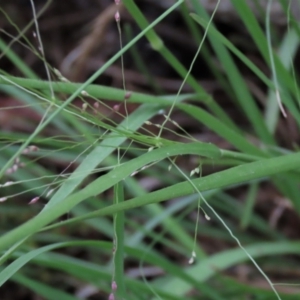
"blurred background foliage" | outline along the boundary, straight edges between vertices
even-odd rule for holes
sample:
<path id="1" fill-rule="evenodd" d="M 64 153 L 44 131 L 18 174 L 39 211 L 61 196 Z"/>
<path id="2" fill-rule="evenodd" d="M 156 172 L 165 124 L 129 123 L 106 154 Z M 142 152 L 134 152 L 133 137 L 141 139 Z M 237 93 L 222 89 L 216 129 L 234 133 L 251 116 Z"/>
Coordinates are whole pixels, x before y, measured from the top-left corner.
<path id="1" fill-rule="evenodd" d="M 83 177 L 80 188 L 87 186 L 119 165 L 142 155 L 152 147 L 165 119 L 162 101 L 174 101 L 174 96 L 181 88 L 181 99 L 194 106 L 176 106 L 162 133 L 164 144 L 186 143 L 192 141 L 211 143 L 224 150 L 239 152 L 242 156 L 225 155 L 222 159 L 187 155 L 155 164 L 98 195 L 94 195 L 60 216 L 58 221 L 65 221 L 100 210 L 121 199 L 141 198 L 186 180 L 182 173 L 188 174 L 198 166 L 201 177 L 264 158 L 297 153 L 300 140 L 299 129 L 298 65 L 299 57 L 299 1 L 221 1 L 204 43 L 185 84 L 181 86 L 200 43 L 206 35 L 205 29 L 218 1 L 192 1 L 185 1 L 154 28 L 159 38 L 145 36 L 125 52 L 122 58 L 112 64 L 92 83 L 112 88 L 104 98 L 79 96 L 32 140 L 33 148 L 27 147 L 1 179 L 2 185 L 13 180 L 16 184 L 1 186 L 0 230 L 3 235 L 32 218 L 45 207 L 52 189 L 57 190 L 71 173 L 97 148 L 100 154 L 107 148 L 109 153 L 90 170 L 78 174 Z M 299 230 L 300 226 L 299 173 L 298 169 L 281 174 L 246 180 L 237 184 L 208 190 L 202 194 L 273 282 L 285 284 L 270 285 L 247 258 L 220 222 L 204 204 L 198 221 L 197 209 L 199 194 L 173 196 L 171 189 L 168 195 L 169 201 L 127 209 L 121 231 L 115 227 L 118 222 L 110 215 L 99 216 L 38 233 L 2 260 L 8 280 L 1 278 L 1 299 L 107 299 L 111 293 L 118 299 L 276 299 L 274 287 L 283 299 L 299 299 Z M 116 5 L 112 0 L 88 0 L 51 1 L 35 0 L 35 9 L 39 13 L 38 24 L 47 63 L 53 81 L 83 83 L 120 50 L 120 35 L 115 21 Z M 34 19 L 30 0 L 4 1 L 0 2 L 0 63 L 1 75 L 48 80 L 34 25 L 27 26 Z M 2 83 L 0 87 L 0 160 L 2 167 L 37 127 L 47 111 L 47 101 L 51 104 L 48 88 L 27 87 L 33 94 L 15 86 Z M 150 23 L 177 1 L 125 1 L 119 5 L 122 44 L 126 45 L 140 32 L 146 19 Z M 129 114 L 137 123 L 131 132 L 115 128 Z M 125 242 L 121 261 L 115 259 L 116 235 Z M 111 285 L 119 275 L 128 296 L 118 295 L 122 288 L 115 292 Z M 58 85 L 55 105 L 60 106 L 68 97 L 69 92 L 59 90 Z M 278 86 L 288 118 L 280 113 L 276 96 Z M 132 91 L 127 104 L 122 93 L 125 75 L 126 91 Z M 189 266 L 188 262 L 193 248 L 197 254 L 195 265 Z M 125 139 L 114 145 L 109 131 Z M 194 233 L 197 222 L 199 226 L 194 249 Z M 200 16 L 198 25 L 190 13 Z M 150 119 L 143 128 L 137 129 Z M 11 264 L 16 258 L 17 266 Z"/>

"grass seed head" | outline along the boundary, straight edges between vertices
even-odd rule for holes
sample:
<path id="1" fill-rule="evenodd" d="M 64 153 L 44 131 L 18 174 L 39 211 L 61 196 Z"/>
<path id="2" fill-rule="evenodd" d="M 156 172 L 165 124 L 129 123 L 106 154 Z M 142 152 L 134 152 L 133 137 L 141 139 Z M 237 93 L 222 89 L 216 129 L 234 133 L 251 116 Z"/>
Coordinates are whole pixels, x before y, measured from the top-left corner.
<path id="1" fill-rule="evenodd" d="M 114 281 L 113 281 L 111 286 L 112 290 L 112 291 L 116 291 L 117 289 L 117 283 Z"/>
<path id="2" fill-rule="evenodd" d="M 120 22 L 120 15 L 118 11 L 115 13 L 115 20 L 116 22 Z"/>
<path id="3" fill-rule="evenodd" d="M 109 296 L 108 300 L 115 300 L 114 294 L 112 292 Z"/>

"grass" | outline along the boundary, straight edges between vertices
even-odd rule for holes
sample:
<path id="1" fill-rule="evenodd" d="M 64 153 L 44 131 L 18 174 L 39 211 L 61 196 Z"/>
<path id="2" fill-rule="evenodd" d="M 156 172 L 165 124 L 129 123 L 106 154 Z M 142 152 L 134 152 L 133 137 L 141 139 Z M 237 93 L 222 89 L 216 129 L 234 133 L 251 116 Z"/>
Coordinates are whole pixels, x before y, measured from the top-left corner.
<path id="1" fill-rule="evenodd" d="M 264 72 L 216 27 L 214 14 L 209 15 L 200 2 L 191 0 L 191 8 L 183 1 L 177 1 L 150 24 L 145 14 L 132 0 L 124 0 L 123 4 L 140 28 L 140 33 L 134 37 L 130 28 L 121 34 L 132 38 L 84 83 L 68 82 L 44 60 L 26 39 L 15 39 L 36 53 L 56 79 L 41 80 L 13 50 L 12 45 L 1 39 L 0 46 L 2 53 L 23 76 L 13 76 L 1 69 L 0 88 L 3 94 L 20 100 L 20 106 L 1 107 L 1 113 L 27 108 L 39 116 L 38 122 L 19 119 L 26 125 L 25 130 L 1 131 L 1 202 L 0 277 L 1 289 L 6 290 L 11 284 L 46 299 L 80 299 L 85 287 L 92 287 L 87 299 L 162 299 L 298 299 L 299 290 L 296 276 L 300 243 L 294 239 L 273 219 L 277 211 L 282 210 L 280 217 L 299 219 L 300 208 L 298 184 L 300 161 L 296 140 L 288 146 L 279 139 L 276 129 L 288 130 L 284 122 L 291 121 L 299 132 L 299 90 L 297 84 L 297 69 L 293 63 L 299 42 L 299 28 L 284 1 L 282 5 L 290 22 L 283 37 L 277 39 L 276 50 L 271 37 L 276 30 L 271 25 L 269 11 L 265 15 L 264 33 L 258 19 L 244 1 L 231 1 L 235 12 L 269 72 Z M 203 55 L 215 79 L 232 105 L 248 126 L 240 126 L 237 119 L 200 85 L 192 70 L 193 64 L 188 68 L 175 56 L 156 31 L 156 24 L 179 11 L 198 47 L 194 60 Z M 122 62 L 123 89 L 93 84 L 111 65 L 123 57 L 128 50 L 139 59 L 135 62 L 157 95 L 126 90 L 126 71 Z M 151 46 L 181 79 L 182 84 L 176 95 L 163 94 L 163 88 L 147 68 L 147 64 L 135 45 L 142 38 L 146 38 Z M 176 113 L 186 116 L 194 126 L 221 140 L 226 146 L 197 140 L 176 118 Z M 244 74 L 245 68 L 263 88 L 267 101 L 259 103 Z M 263 205 L 261 197 L 271 187 L 270 198 L 277 196 L 278 201 L 262 211 Z M 184 84 L 189 85 L 193 93 L 181 92 Z M 132 113 L 129 108 L 133 104 L 140 105 Z M 287 117 L 281 115 L 280 104 L 284 107 Z M 33 199 L 38 201 L 30 206 L 24 204 Z M 99 106 L 107 109 L 108 113 L 101 113 Z M 33 18 L 35 25 L 38 32 L 38 18 Z M 154 181 L 152 189 L 147 188 L 147 183 Z M 120 106 L 111 106 L 109 101 L 117 102 Z M 75 104 L 78 98 L 83 105 Z M 19 36 L 26 34 L 19 29 Z"/>

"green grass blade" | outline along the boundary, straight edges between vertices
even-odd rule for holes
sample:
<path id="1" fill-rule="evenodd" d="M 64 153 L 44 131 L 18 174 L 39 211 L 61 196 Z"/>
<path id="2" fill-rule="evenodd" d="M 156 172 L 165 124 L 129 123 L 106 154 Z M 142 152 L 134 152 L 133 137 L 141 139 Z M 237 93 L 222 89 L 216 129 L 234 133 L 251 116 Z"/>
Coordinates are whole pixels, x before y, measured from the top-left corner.
<path id="1" fill-rule="evenodd" d="M 274 140 L 267 128 L 255 101 L 250 92 L 230 54 L 226 48 L 220 41 L 209 34 L 210 30 L 213 26 L 208 27 L 208 38 L 209 38 L 213 48 L 216 53 L 226 72 L 227 77 L 236 96 L 238 102 L 243 110 L 245 115 L 250 121 L 252 126 L 257 134 L 265 143 L 270 144 L 274 144 Z M 196 12 L 208 20 L 208 16 L 206 12 L 198 1 L 192 1 L 194 5 Z"/>
<path id="2" fill-rule="evenodd" d="M 117 289 L 115 293 L 118 299 L 126 298 L 124 278 L 125 277 L 124 268 L 124 260 L 125 258 L 124 253 L 125 221 L 125 216 L 124 212 L 119 212 L 114 215 L 114 247 L 113 252 L 114 252 L 113 256 L 114 260 L 113 265 L 114 263 L 114 272 L 113 281 L 115 281 L 117 285 Z M 124 202 L 124 197 L 123 182 L 118 182 L 114 188 L 114 204 L 118 204 Z"/>
<path id="3" fill-rule="evenodd" d="M 215 189 L 250 181 L 256 179 L 274 175 L 299 168 L 300 164 L 300 154 L 298 153 L 278 157 L 261 160 L 237 166 L 230 169 L 206 176 L 202 178 L 193 180 L 193 184 L 198 188 L 200 192 L 208 190 Z M 109 206 L 79 218 L 63 222 L 62 224 L 66 224 L 84 219 L 113 214 L 117 211 L 135 208 L 141 206 L 168 200 L 171 197 L 179 197 L 195 193 L 193 186 L 188 182 L 183 182 L 171 186 L 158 191 L 153 192 L 146 195 L 136 197 L 121 204 Z M 81 200 L 85 196 L 77 196 L 76 202 Z"/>

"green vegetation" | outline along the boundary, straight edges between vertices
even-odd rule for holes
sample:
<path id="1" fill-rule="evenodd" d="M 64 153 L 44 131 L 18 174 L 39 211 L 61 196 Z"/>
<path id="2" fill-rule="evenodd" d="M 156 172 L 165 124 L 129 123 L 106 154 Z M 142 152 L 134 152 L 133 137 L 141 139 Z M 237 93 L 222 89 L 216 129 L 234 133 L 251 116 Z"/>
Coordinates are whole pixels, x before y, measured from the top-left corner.
<path id="1" fill-rule="evenodd" d="M 298 75 L 293 63 L 299 43 L 300 33 L 298 24 L 290 13 L 287 1 L 281 1 L 289 22 L 284 35 L 276 40 L 276 52 L 271 37 L 275 31 L 270 20 L 270 11 L 264 11 L 265 19 L 264 30 L 246 1 L 231 0 L 234 9 L 262 60 L 269 70 L 268 75 L 214 26 L 214 12 L 210 16 L 198 0 L 178 1 L 150 24 L 141 10 L 132 0 L 124 0 L 123 4 L 140 28 L 140 33 L 126 44 L 84 83 L 74 83 L 62 80 L 61 76 L 26 39 L 18 39 L 38 55 L 56 79 L 41 80 L 12 49 L 11 45 L 0 38 L 0 52 L 24 75 L 18 78 L 0 70 L 0 93 L 20 100 L 20 106 L 0 107 L 1 114 L 12 109 L 30 108 L 39 117 L 39 121 L 27 120 L 26 127 L 16 131 L 0 130 L 0 163 L 1 233 L 0 242 L 1 260 L 0 281 L 2 290 L 11 282 L 24 287 L 44 299 L 80 300 L 79 291 L 85 287 L 93 287 L 98 299 L 107 299 L 111 293 L 117 299 L 144 300 L 153 299 L 298 299 L 300 291 L 297 279 L 299 260 L 300 242 L 292 238 L 272 218 L 277 208 L 284 214 L 287 210 L 299 224 L 300 204 L 299 192 L 300 156 L 296 140 L 290 147 L 283 145 L 276 134 L 278 127 L 288 128 L 281 124 L 290 121 L 299 133 L 300 121 Z M 121 59 L 128 50 L 136 54 L 136 42 L 146 37 L 151 46 L 181 78 L 182 84 L 176 95 L 159 94 L 155 95 L 93 84 L 113 63 Z M 181 63 L 158 35 L 154 26 L 175 12 L 179 13 L 199 47 L 194 60 L 202 55 L 215 79 L 248 126 L 241 126 L 217 100 L 201 86 L 191 71 Z M 225 147 L 198 139 L 173 118 L 175 112 L 189 118 L 192 124 L 218 137 Z M 263 88 L 266 98 L 264 104 L 259 104 L 241 69 L 251 73 Z M 267 215 L 256 209 L 256 201 L 267 186 L 273 189 L 268 203 L 273 203 Z M 143 70 L 154 91 L 164 91 L 148 70 L 140 52 L 137 61 L 138 69 Z M 109 114 L 95 112 L 99 105 L 107 109 Z M 186 93 L 181 89 L 187 84 L 194 92 Z M 126 73 L 122 62 L 124 88 L 126 83 Z M 132 113 L 129 108 L 134 103 L 139 106 Z M 154 182 L 152 188 L 147 188 L 147 182 Z M 120 106 L 113 106 L 110 101 L 119 102 Z M 11 24 L 12 18 L 2 11 Z M 75 103 L 79 98 L 81 105 Z"/>

